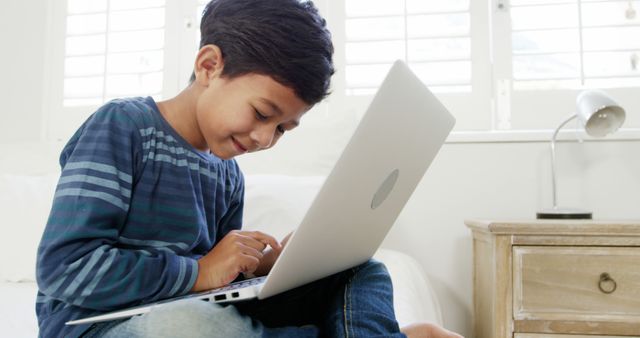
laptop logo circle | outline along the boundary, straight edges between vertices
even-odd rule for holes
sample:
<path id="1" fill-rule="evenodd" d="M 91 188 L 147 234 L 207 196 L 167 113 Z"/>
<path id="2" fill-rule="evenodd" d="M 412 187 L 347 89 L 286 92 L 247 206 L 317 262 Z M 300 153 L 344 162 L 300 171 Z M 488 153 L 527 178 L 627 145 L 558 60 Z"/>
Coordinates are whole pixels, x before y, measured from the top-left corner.
<path id="1" fill-rule="evenodd" d="M 392 190 L 396 183 L 398 179 L 399 175 L 399 171 L 400 170 L 396 169 L 391 172 L 383 182 L 374 195 L 371 204 L 371 208 L 374 210 L 380 206 L 386 199 Z"/>

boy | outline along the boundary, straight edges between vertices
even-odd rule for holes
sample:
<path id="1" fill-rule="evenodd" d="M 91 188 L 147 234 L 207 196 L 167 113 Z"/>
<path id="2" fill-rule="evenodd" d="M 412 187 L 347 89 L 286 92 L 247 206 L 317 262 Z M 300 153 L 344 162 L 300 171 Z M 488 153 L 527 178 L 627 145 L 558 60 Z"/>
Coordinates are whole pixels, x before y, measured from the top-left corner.
<path id="1" fill-rule="evenodd" d="M 226 306 L 196 301 L 177 303 L 140 317 L 91 325 L 65 326 L 64 322 L 117 309 L 226 285 L 244 274 L 266 275 L 285 244 L 261 232 L 241 231 L 244 186 L 242 174 L 233 158 L 239 155 L 272 147 L 284 133 L 298 126 L 304 113 L 326 96 L 333 70 L 331 37 L 313 4 L 296 0 L 213 0 L 206 7 L 201 26 L 201 47 L 195 61 L 192 83 L 175 98 L 157 103 L 151 98 L 132 98 L 111 101 L 98 110 L 80 128 L 65 147 L 60 158 L 62 169 L 50 217 L 39 248 L 37 271 L 39 290 L 36 307 L 42 337 L 243 337 L 266 336 L 300 337 L 331 336 L 403 336 L 393 316 L 391 282 L 382 264 L 371 262 L 262 301 L 252 301 Z M 435 326 L 420 323 L 403 329 L 410 336 L 456 337 Z"/>

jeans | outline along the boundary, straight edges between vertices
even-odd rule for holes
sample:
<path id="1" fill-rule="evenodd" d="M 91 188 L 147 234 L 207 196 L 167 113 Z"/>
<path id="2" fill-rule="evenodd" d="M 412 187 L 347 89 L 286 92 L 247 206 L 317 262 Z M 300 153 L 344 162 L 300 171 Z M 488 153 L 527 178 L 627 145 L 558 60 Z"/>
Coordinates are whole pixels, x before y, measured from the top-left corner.
<path id="1" fill-rule="evenodd" d="M 405 337 L 400 331 L 394 314 L 392 284 L 384 264 L 371 260 L 363 264 L 317 281 L 263 300 L 253 300 L 224 305 L 195 300 L 181 301 L 161 307 L 141 316 L 137 316 L 126 320 L 95 324 L 83 337 L 109 338 L 122 337 L 335 337 Z"/>

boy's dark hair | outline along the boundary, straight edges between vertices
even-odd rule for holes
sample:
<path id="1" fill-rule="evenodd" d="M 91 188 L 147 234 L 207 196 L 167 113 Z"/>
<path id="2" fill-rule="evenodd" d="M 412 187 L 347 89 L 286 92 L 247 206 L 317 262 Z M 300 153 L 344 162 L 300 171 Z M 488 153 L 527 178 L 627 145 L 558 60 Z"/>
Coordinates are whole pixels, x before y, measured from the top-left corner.
<path id="1" fill-rule="evenodd" d="M 215 44 L 221 49 L 225 64 L 222 72 L 223 76 L 234 77 L 252 73 L 256 73 L 269 76 L 278 82 L 293 89 L 297 96 L 311 106 L 327 96 L 331 77 L 334 72 L 332 59 L 333 49 L 330 33 L 326 27 L 326 22 L 319 14 L 312 1 L 286 0 L 211 0 L 204 9 L 201 25 L 201 38 L 200 47 L 210 44 Z M 191 81 L 195 81 L 195 74 L 192 74 Z"/>

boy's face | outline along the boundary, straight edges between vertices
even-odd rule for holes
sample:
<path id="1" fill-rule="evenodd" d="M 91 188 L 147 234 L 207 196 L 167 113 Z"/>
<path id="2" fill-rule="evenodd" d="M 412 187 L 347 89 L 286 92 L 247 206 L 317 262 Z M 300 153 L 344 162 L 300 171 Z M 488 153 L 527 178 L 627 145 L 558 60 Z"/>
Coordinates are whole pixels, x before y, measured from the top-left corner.
<path id="1" fill-rule="evenodd" d="M 279 83 L 268 76 L 257 74 L 248 74 L 233 78 L 221 77 L 217 75 L 211 78 L 198 99 L 196 110 L 196 114 L 199 130 L 210 151 L 218 157 L 224 159 L 229 159 L 241 154 L 272 148 L 285 132 L 297 127 L 303 114 L 311 107 L 296 96 L 292 89 Z"/>

